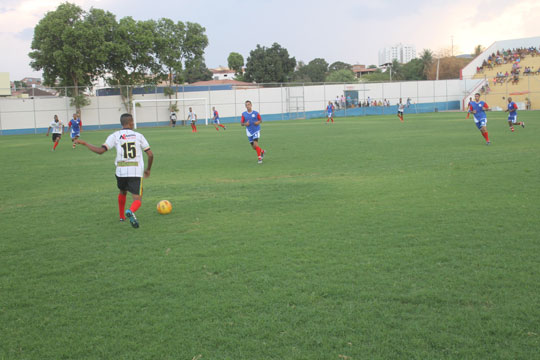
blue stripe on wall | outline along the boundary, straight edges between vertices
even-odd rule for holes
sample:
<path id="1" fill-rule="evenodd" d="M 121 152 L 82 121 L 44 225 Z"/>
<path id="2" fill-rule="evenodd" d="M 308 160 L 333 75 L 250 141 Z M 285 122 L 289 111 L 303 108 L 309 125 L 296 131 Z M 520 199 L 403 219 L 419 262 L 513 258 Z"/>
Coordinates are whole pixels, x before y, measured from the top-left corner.
<path id="1" fill-rule="evenodd" d="M 450 101 L 448 102 L 439 102 L 433 103 L 413 104 L 405 108 L 405 114 L 426 113 L 441 111 L 456 110 L 460 110 L 460 101 Z M 393 115 L 397 113 L 397 105 L 386 107 L 373 107 L 351 108 L 344 110 L 337 110 L 334 117 L 357 116 L 384 115 Z M 13 135 L 32 134 L 36 133 L 43 134 L 47 132 L 47 128 L 40 128 L 22 129 L 2 130 L 0 135 Z M 280 113 L 278 114 L 263 114 L 262 116 L 264 121 L 273 121 L 297 119 L 296 113 Z M 92 130 L 119 129 L 121 124 L 108 124 L 106 125 L 85 125 L 83 131 Z M 318 111 L 306 111 L 304 116 L 308 119 L 326 117 L 326 112 L 322 110 Z M 147 127 L 168 126 L 169 122 L 145 122 L 137 123 L 138 127 Z M 221 123 L 234 123 L 240 121 L 240 117 L 224 117 L 219 119 Z M 209 118 L 209 125 L 213 121 Z M 65 135 L 70 136 L 67 130 Z M 303 112 L 297 115 L 303 116 Z"/>

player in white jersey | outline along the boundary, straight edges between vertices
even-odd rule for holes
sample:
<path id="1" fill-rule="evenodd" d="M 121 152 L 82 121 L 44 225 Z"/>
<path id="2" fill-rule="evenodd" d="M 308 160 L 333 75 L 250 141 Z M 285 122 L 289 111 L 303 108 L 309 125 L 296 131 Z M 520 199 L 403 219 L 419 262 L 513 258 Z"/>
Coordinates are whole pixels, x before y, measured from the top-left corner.
<path id="1" fill-rule="evenodd" d="M 177 115 L 175 111 L 171 111 L 170 114 L 170 118 L 171 126 L 174 127 L 175 127 L 177 120 Z"/>
<path id="2" fill-rule="evenodd" d="M 189 107 L 188 120 L 189 121 L 191 121 L 192 132 L 197 132 L 197 129 L 195 124 L 197 120 L 197 116 L 193 111 L 191 107 Z"/>
<path id="3" fill-rule="evenodd" d="M 401 122 L 405 121 L 404 120 L 403 117 L 404 111 L 404 107 L 405 107 L 403 103 L 402 104 L 402 100 L 400 97 L 399 103 L 397 105 L 397 115 Z"/>
<path id="4" fill-rule="evenodd" d="M 150 145 L 142 134 L 133 131 L 134 123 L 132 115 L 126 113 L 121 116 L 120 121 L 122 125 L 122 129 L 111 134 L 102 146 L 98 147 L 79 139 L 75 142 L 85 146 L 92 151 L 100 155 L 114 147 L 116 148 L 116 161 L 115 159 L 117 184 L 120 191 L 118 198 L 120 221 L 124 221 L 127 215 L 131 224 L 135 228 L 139 228 L 139 223 L 134 213 L 141 207 L 142 191 L 142 179 L 149 177 L 153 161 L 153 154 L 150 149 Z M 124 211 L 128 190 L 132 195 L 133 201 L 129 209 Z M 143 152 L 147 153 L 148 161 L 146 169 L 144 167 Z"/>
<path id="5" fill-rule="evenodd" d="M 54 152 L 64 132 L 64 125 L 59 119 L 57 115 L 54 115 L 54 121 L 50 124 L 46 134 L 46 136 L 48 136 L 51 129 L 52 129 L 52 140 L 54 144 L 52 149 L 50 150 Z"/>

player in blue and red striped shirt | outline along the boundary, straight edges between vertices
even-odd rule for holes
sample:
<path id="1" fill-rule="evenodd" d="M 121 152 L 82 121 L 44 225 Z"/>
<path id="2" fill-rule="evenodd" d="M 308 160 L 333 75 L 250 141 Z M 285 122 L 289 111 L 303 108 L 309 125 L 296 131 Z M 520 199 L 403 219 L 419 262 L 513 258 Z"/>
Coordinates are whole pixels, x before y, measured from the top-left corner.
<path id="1" fill-rule="evenodd" d="M 224 125 L 220 124 L 220 120 L 218 112 L 215 108 L 215 107 L 212 108 L 213 112 L 213 123 L 215 127 L 216 130 L 219 131 L 219 128 L 217 127 L 222 127 L 225 131 L 226 129 L 226 127 Z"/>
<path id="2" fill-rule="evenodd" d="M 490 145 L 491 143 L 488 136 L 487 125 L 487 118 L 485 112 L 490 107 L 484 101 L 480 101 L 480 94 L 476 92 L 475 96 L 475 100 L 469 103 L 469 112 L 473 114 L 475 123 L 478 129 L 479 129 L 486 141 L 486 145 Z"/>
<path id="3" fill-rule="evenodd" d="M 334 112 L 334 106 L 330 100 L 326 108 L 327 114 L 327 122 L 325 123 L 329 123 L 330 119 L 332 123 L 334 122 L 333 118 Z"/>
<path id="4" fill-rule="evenodd" d="M 523 121 L 518 123 L 517 120 L 517 110 L 518 108 L 516 103 L 512 101 L 512 97 L 508 97 L 508 104 L 507 108 L 504 112 L 509 112 L 508 121 L 509 126 L 512 132 L 514 132 L 514 124 L 519 125 L 521 125 L 524 129 L 525 125 Z"/>
<path id="5" fill-rule="evenodd" d="M 72 118 L 68 124 L 68 126 L 71 131 L 71 137 L 73 144 L 72 146 L 74 150 L 76 146 L 76 141 L 80 136 L 80 134 L 82 130 L 82 122 L 78 113 L 74 113 Z"/>
<path id="6" fill-rule="evenodd" d="M 241 125 L 246 127 L 246 134 L 250 143 L 252 147 L 257 153 L 258 159 L 258 163 L 261 164 L 265 154 L 265 150 L 263 150 L 258 146 L 258 142 L 260 137 L 260 125 L 262 121 L 260 114 L 256 111 L 252 110 L 252 105 L 251 101 L 247 100 L 245 104 L 247 111 L 242 113 L 241 121 Z"/>
<path id="7" fill-rule="evenodd" d="M 470 96 L 469 101 L 467 105 L 467 109 L 469 110 L 470 109 L 470 105 L 472 101 L 472 96 L 471 98 Z M 466 117 L 466 119 L 469 119 L 470 115 L 470 111 L 468 111 Z"/>

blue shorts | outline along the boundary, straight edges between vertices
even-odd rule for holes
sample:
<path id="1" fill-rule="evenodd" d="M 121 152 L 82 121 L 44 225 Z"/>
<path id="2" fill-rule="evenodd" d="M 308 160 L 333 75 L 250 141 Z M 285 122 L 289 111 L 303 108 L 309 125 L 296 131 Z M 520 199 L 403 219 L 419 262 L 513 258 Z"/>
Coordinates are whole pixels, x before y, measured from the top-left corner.
<path id="1" fill-rule="evenodd" d="M 475 119 L 475 122 L 476 126 L 479 130 L 483 127 L 487 125 L 487 120 L 485 117 L 484 119 L 478 120 Z"/>
<path id="2" fill-rule="evenodd" d="M 74 139 L 76 137 L 80 137 L 80 131 L 74 132 L 73 130 L 71 133 L 71 138 Z"/>
<path id="3" fill-rule="evenodd" d="M 214 119 L 213 122 L 214 124 L 218 124 L 219 126 L 220 122 L 219 118 L 216 119 Z"/>
<path id="4" fill-rule="evenodd" d="M 514 125 L 517 121 L 517 114 L 515 115 L 509 115 L 508 117 L 508 121 L 513 123 Z"/>
<path id="5" fill-rule="evenodd" d="M 254 143 L 253 142 L 258 140 L 260 137 L 260 131 L 256 131 L 258 132 L 253 133 L 249 135 L 248 134 L 248 139 L 250 143 Z"/>

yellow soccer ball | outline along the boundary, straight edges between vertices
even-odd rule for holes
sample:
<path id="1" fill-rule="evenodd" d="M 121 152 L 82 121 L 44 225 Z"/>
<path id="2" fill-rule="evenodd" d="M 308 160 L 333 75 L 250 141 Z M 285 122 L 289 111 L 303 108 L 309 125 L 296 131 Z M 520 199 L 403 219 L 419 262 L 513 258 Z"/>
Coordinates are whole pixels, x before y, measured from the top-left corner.
<path id="1" fill-rule="evenodd" d="M 157 206 L 157 210 L 159 214 L 164 215 L 169 214 L 172 210 L 172 204 L 167 200 L 162 200 L 158 202 Z"/>

